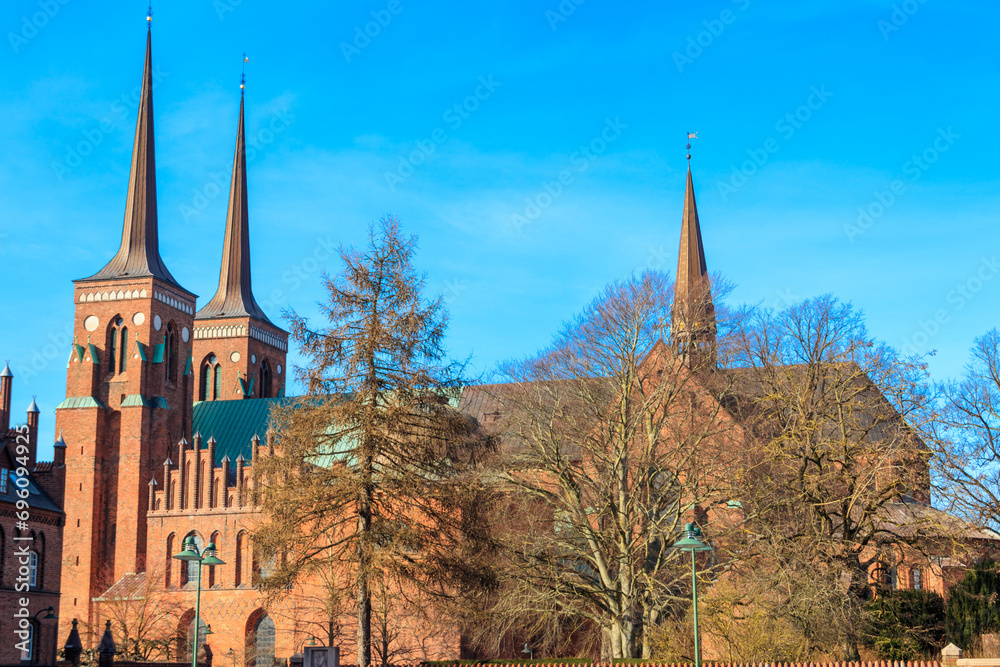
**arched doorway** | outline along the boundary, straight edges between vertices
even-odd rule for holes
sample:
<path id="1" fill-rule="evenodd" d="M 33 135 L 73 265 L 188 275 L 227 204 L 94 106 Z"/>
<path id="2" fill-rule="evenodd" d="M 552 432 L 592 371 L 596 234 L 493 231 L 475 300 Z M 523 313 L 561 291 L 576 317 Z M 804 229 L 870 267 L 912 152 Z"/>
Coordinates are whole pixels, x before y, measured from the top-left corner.
<path id="1" fill-rule="evenodd" d="M 246 638 L 246 645 L 247 667 L 273 667 L 275 660 L 275 647 L 276 629 L 273 619 L 263 610 L 258 609 L 248 618 Z"/>

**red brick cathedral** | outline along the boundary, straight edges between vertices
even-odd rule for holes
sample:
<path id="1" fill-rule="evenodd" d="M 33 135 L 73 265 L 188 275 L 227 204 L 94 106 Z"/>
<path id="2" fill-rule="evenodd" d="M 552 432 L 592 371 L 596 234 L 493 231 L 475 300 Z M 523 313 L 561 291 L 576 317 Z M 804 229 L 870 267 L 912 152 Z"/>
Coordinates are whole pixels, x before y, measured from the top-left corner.
<path id="1" fill-rule="evenodd" d="M 123 591 L 157 588 L 177 591 L 180 614 L 179 629 L 194 619 L 194 577 L 172 555 L 180 551 L 183 538 L 193 535 L 200 548 L 213 541 L 226 565 L 205 569 L 202 618 L 213 626 L 213 648 L 241 647 L 251 632 L 263 651 L 275 652 L 276 621 L 259 607 L 250 580 L 249 511 L 244 486 L 245 468 L 267 444 L 266 422 L 270 403 L 284 395 L 288 333 L 271 322 L 254 299 L 251 287 L 244 118 L 242 94 L 218 289 L 208 304 L 198 309 L 195 294 L 181 286 L 166 267 L 158 247 L 151 38 L 148 33 L 142 86 L 120 248 L 105 266 L 93 275 L 75 281 L 74 345 L 67 372 L 67 396 L 56 409 L 57 446 L 65 446 L 65 525 L 58 637 L 67 637 L 74 617 L 99 633 L 105 619 L 99 605 Z M 94 644 L 94 630 L 83 634 L 85 646 Z"/>
<path id="2" fill-rule="evenodd" d="M 274 445 L 267 424 L 271 405 L 284 397 L 288 334 L 272 323 L 254 299 L 251 286 L 243 98 L 242 94 L 218 290 L 205 307 L 197 308 L 195 295 L 180 285 L 167 268 L 158 249 L 151 40 L 148 33 L 142 87 L 120 249 L 99 272 L 75 282 L 74 344 L 67 371 L 67 398 L 56 408 L 57 452 L 65 451 L 65 523 L 58 637 L 68 636 L 73 618 L 82 622 L 84 647 L 94 647 L 112 610 L 150 595 L 173 614 L 170 658 L 184 658 L 193 628 L 196 569 L 173 558 L 186 538 L 194 538 L 199 549 L 213 542 L 224 565 L 204 569 L 200 618 L 212 628 L 208 642 L 220 663 L 265 665 L 296 652 L 312 637 L 328 638 L 328 617 L 316 617 L 324 592 L 298 589 L 278 606 L 265 609 L 253 581 L 263 567 L 254 557 L 250 539 L 259 510 L 251 505 L 249 466 Z M 689 365 L 714 364 L 716 328 L 690 168 L 687 175 L 676 288 L 673 351 Z M 400 643 L 418 646 L 404 661 L 459 659 L 461 639 L 454 627 L 419 627 L 420 620 L 404 620 Z M 463 395 L 460 408 L 484 424 L 497 411 L 471 387 Z M 394 608 L 393 616 L 406 617 L 406 612 Z"/>

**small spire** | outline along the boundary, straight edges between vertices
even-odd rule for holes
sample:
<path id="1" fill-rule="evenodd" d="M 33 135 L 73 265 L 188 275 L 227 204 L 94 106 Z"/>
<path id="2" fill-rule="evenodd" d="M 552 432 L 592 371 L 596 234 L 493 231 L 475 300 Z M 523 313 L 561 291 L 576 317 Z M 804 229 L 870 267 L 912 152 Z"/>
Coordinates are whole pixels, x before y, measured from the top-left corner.
<path id="1" fill-rule="evenodd" d="M 173 463 L 169 457 L 168 455 L 163 464 L 165 468 L 173 465 Z"/>
<path id="2" fill-rule="evenodd" d="M 704 349 L 709 353 L 708 362 L 714 365 L 716 325 L 708 273 L 701 233 L 690 162 L 688 162 L 686 185 L 674 296 L 671 317 L 671 335 L 675 346 L 692 366 L 702 360 L 693 358 L 690 352 L 695 349 Z M 695 138 L 695 133 L 689 133 L 688 138 Z"/>
<path id="3" fill-rule="evenodd" d="M 182 437 L 178 443 L 178 445 L 186 447 L 189 444 L 185 437 L 182 436 Z"/>
<path id="4" fill-rule="evenodd" d="M 26 412 L 30 414 L 39 413 L 41 412 L 37 405 L 36 400 L 36 396 L 33 396 L 31 403 L 28 408 Z"/>
<path id="5" fill-rule="evenodd" d="M 221 461 L 224 464 L 228 464 L 231 460 L 228 454 L 224 456 Z"/>
<path id="6" fill-rule="evenodd" d="M 236 458 L 237 463 L 241 463 L 245 462 L 246 459 L 244 457 L 242 453 Z"/>
<path id="7" fill-rule="evenodd" d="M 60 433 L 54 444 L 54 447 L 61 447 L 65 448 L 67 445 L 64 439 L 62 431 Z"/>
<path id="8" fill-rule="evenodd" d="M 13 374 L 10 369 L 9 364 L 9 360 L 7 360 L 3 369 L 0 373 L 0 377 L 7 378 L 12 378 Z"/>
<path id="9" fill-rule="evenodd" d="M 217 442 L 213 434 L 213 436 L 210 436 L 207 442 L 209 446 L 217 444 L 215 443 Z"/>
<path id="10" fill-rule="evenodd" d="M 155 479 L 156 478 L 151 478 L 151 479 L 148 485 L 152 487 L 154 487 L 158 485 L 158 484 Z"/>
<path id="11" fill-rule="evenodd" d="M 255 433 L 251 439 L 251 443 L 255 445 L 259 445 L 260 441 L 260 436 Z"/>
<path id="12" fill-rule="evenodd" d="M 245 88 L 245 65 L 249 59 L 245 51 L 243 54 L 243 64 L 242 68 L 240 88 L 241 88 L 241 98 L 244 92 L 242 92 Z"/>

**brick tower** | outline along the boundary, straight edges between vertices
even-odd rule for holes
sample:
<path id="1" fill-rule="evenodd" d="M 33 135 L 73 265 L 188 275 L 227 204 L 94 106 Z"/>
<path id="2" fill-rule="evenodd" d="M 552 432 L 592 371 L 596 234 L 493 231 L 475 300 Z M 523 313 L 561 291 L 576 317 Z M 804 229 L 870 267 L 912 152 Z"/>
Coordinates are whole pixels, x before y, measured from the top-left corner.
<path id="1" fill-rule="evenodd" d="M 72 618 L 79 618 L 94 627 L 92 599 L 128 572 L 144 571 L 146 556 L 146 515 L 148 483 L 167 455 L 169 445 L 190 434 L 192 394 L 191 351 L 196 296 L 179 285 L 162 262 L 158 247 L 151 54 L 151 34 L 148 30 L 141 93 L 120 248 L 108 264 L 95 275 L 75 281 L 74 343 L 67 369 L 67 397 L 56 409 L 56 428 L 66 442 L 66 519 L 59 637 L 67 636 Z"/>
<path id="2" fill-rule="evenodd" d="M 241 99 L 235 152 L 218 290 L 208 304 L 198 311 L 195 320 L 193 357 L 197 380 L 195 400 L 231 400 L 284 396 L 285 368 L 288 334 L 272 323 L 254 299 L 251 283 L 244 114 L 244 97 L 241 83 Z"/>
<path id="3" fill-rule="evenodd" d="M 691 171 L 689 162 L 688 167 L 675 288 L 671 317 L 671 340 L 674 350 L 690 369 L 710 370 L 716 368 L 716 320 L 700 227 Z"/>

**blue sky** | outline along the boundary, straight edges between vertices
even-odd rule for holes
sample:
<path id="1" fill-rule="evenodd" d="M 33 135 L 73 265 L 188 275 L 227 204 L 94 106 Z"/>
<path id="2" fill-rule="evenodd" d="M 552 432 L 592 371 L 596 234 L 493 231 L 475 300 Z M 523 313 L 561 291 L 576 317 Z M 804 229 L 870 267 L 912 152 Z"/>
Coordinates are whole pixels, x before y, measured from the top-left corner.
<path id="1" fill-rule="evenodd" d="M 217 282 L 238 104 L 241 55 L 246 50 L 250 217 L 255 293 L 273 319 L 286 307 L 314 314 L 322 270 L 336 271 L 335 247 L 363 242 L 368 223 L 389 212 L 420 238 L 418 261 L 432 292 L 445 294 L 451 312 L 450 347 L 487 373 L 498 360 L 536 351 L 606 284 L 646 266 L 675 266 L 683 191 L 685 131 L 697 131 L 692 160 L 709 268 L 737 284 L 732 301 L 777 305 L 828 292 L 863 309 L 874 335 L 912 351 L 937 350 L 930 367 L 937 380 L 961 373 L 972 340 L 1000 321 L 998 213 L 998 6 L 964 0 L 766 2 L 762 0 L 681 0 L 665 3 L 556 0 L 486 3 L 391 0 L 277 3 L 260 0 L 175 0 L 154 5 L 153 44 L 161 253 L 174 276 L 205 303 Z M 15 373 L 15 421 L 37 393 L 44 443 L 53 439 L 54 407 L 65 394 L 65 360 L 73 309 L 71 281 L 99 270 L 119 246 L 145 36 L 145 1 L 8 0 L 0 5 L 0 325 L 0 359 L 10 359 Z"/>

